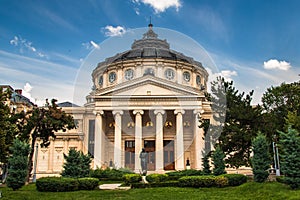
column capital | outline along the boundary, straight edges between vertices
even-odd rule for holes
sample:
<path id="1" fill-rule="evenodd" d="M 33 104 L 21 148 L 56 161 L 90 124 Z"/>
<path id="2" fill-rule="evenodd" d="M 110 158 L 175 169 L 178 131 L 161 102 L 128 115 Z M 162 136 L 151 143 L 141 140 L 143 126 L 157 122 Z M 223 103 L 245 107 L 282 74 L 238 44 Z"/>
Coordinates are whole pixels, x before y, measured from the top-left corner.
<path id="1" fill-rule="evenodd" d="M 174 109 L 174 114 L 177 115 L 179 113 L 183 114 L 181 115 L 185 114 L 185 111 L 182 109 L 176 109 L 175 111 Z"/>
<path id="2" fill-rule="evenodd" d="M 113 110 L 112 113 L 114 115 L 118 115 L 116 114 L 123 115 L 124 112 L 121 110 Z"/>
<path id="3" fill-rule="evenodd" d="M 154 110 L 154 114 L 156 115 L 160 113 L 163 115 L 164 113 L 165 115 L 165 110 L 159 109 L 158 110 Z"/>
<path id="4" fill-rule="evenodd" d="M 144 111 L 142 110 L 133 110 L 133 114 L 135 115 L 139 113 L 141 115 L 145 114 L 144 113 Z"/>
<path id="5" fill-rule="evenodd" d="M 200 114 L 200 115 L 204 113 L 205 111 L 202 109 L 196 109 L 192 112 L 196 115 Z"/>
<path id="6" fill-rule="evenodd" d="M 93 114 L 97 116 L 100 116 L 104 114 L 104 111 L 102 110 L 97 110 L 97 109 L 93 111 Z"/>

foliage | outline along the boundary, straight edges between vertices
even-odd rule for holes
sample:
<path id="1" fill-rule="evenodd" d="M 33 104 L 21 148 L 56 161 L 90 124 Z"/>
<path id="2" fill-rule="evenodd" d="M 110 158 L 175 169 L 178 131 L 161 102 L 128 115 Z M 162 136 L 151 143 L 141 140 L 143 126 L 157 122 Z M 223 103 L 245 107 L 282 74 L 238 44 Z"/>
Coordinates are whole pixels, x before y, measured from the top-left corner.
<path id="1" fill-rule="evenodd" d="M 11 149 L 12 153 L 12 154 L 8 160 L 8 164 L 9 166 L 8 171 L 7 186 L 13 189 L 14 190 L 16 190 L 20 188 L 25 184 L 27 172 L 28 155 L 30 150 L 29 145 L 17 139 L 15 139 L 13 145 Z"/>
<path id="2" fill-rule="evenodd" d="M 58 192 L 75 191 L 79 189 L 79 181 L 78 183 L 77 179 L 72 178 L 56 177 L 55 177 L 45 177 L 37 179 L 36 183 L 36 187 L 38 191 L 43 192 Z"/>
<path id="3" fill-rule="evenodd" d="M 56 105 L 56 100 L 52 98 L 51 104 L 47 103 L 45 107 L 33 107 L 33 109 L 25 114 L 19 116 L 18 119 L 22 123 L 19 123 L 18 130 L 18 134 L 21 140 L 25 141 L 30 144 L 31 150 L 29 156 L 27 176 L 27 181 L 29 181 L 30 176 L 33 166 L 33 157 L 36 140 L 38 137 L 41 141 L 41 147 L 47 147 L 50 143 L 50 138 L 55 138 L 55 132 L 62 130 L 64 132 L 68 129 L 72 129 L 76 127 L 72 116 L 66 113 L 60 108 Z"/>
<path id="4" fill-rule="evenodd" d="M 125 184 L 128 185 L 134 183 L 136 183 L 142 181 L 142 178 L 140 174 L 126 174 L 122 177 L 123 179 Z"/>
<path id="5" fill-rule="evenodd" d="M 283 83 L 279 86 L 268 88 L 266 92 L 263 95 L 262 100 L 264 112 L 265 112 L 264 117 L 264 123 L 262 127 L 262 132 L 267 133 L 269 139 L 272 140 L 274 132 L 274 130 L 284 131 L 287 129 L 284 127 L 289 112 L 293 113 L 297 116 L 300 116 L 300 81 L 296 82 L 290 83 Z"/>
<path id="6" fill-rule="evenodd" d="M 291 186 L 291 188 L 295 189 L 296 188 L 300 188 L 300 155 L 300 136 L 298 131 L 294 129 L 290 128 L 289 127 L 287 133 L 279 131 L 280 135 L 279 145 L 280 145 L 281 152 L 280 154 L 281 158 L 280 162 L 281 170 L 285 177 L 284 179 L 287 184 Z"/>
<path id="7" fill-rule="evenodd" d="M 196 188 L 203 187 L 224 187 L 228 185 L 228 181 L 225 177 L 219 176 L 218 177 L 214 176 L 186 176 L 179 179 L 179 186 L 184 187 L 192 187 Z"/>
<path id="8" fill-rule="evenodd" d="M 80 178 L 89 176 L 91 159 L 90 155 L 84 155 L 81 151 L 77 151 L 74 149 L 70 149 L 68 155 L 63 154 L 66 161 L 63 166 L 62 176 L 65 177 Z"/>
<path id="9" fill-rule="evenodd" d="M 222 150 L 218 145 L 212 155 L 212 159 L 214 167 L 213 170 L 213 174 L 217 176 L 222 174 L 226 174 L 225 167 L 225 160 L 224 162 L 225 155 Z"/>
<path id="10" fill-rule="evenodd" d="M 150 174 L 146 176 L 146 180 L 150 183 L 156 183 L 163 182 L 167 180 L 168 180 L 168 175 L 166 174 Z"/>
<path id="11" fill-rule="evenodd" d="M 269 169 L 271 162 L 269 152 L 269 146 L 267 142 L 266 137 L 260 133 L 259 133 L 257 137 L 253 140 L 252 144 L 253 148 L 253 155 L 254 153 L 252 160 L 252 169 L 254 176 L 254 181 L 259 182 L 263 182 L 267 180 L 269 174 L 267 170 Z"/>
<path id="12" fill-rule="evenodd" d="M 207 154 L 202 158 L 202 160 L 203 174 L 206 175 L 210 175 L 212 172 L 210 168 L 210 164 L 209 159 L 211 155 L 209 154 L 211 153 Z"/>
<path id="13" fill-rule="evenodd" d="M 218 77 L 217 80 L 212 82 L 211 94 L 207 95 L 213 104 L 212 103 L 213 118 L 216 123 L 210 124 L 208 133 L 213 139 L 215 143 L 217 139 L 222 150 L 226 156 L 225 162 L 231 167 L 250 166 L 251 140 L 255 137 L 259 127 L 261 112 L 261 106 L 252 107 L 251 103 L 253 94 L 253 90 L 249 94 L 241 93 L 233 86 L 233 82 L 228 82 L 223 79 L 225 78 Z"/>
<path id="14" fill-rule="evenodd" d="M 111 169 L 109 168 L 103 169 L 98 168 L 94 170 L 90 170 L 90 176 L 96 178 L 98 178 L 100 180 L 122 180 L 123 175 L 128 174 L 133 174 L 135 173 L 127 169 L 121 169 L 123 168 L 117 169 Z"/>
<path id="15" fill-rule="evenodd" d="M 228 185 L 231 186 L 238 186 L 242 184 L 247 182 L 247 176 L 240 174 L 223 174 L 225 175 L 221 175 L 226 178 L 227 178 L 228 182 Z"/>
<path id="16" fill-rule="evenodd" d="M 99 184 L 99 180 L 96 178 L 78 178 L 79 188 L 79 190 L 92 190 L 96 188 Z"/>
<path id="17" fill-rule="evenodd" d="M 171 172 L 165 173 L 167 174 L 169 178 L 167 179 L 172 180 L 177 180 L 182 177 L 185 176 L 199 176 L 204 175 L 202 171 L 200 170 L 190 169 L 188 170 L 184 170 Z"/>
<path id="18" fill-rule="evenodd" d="M 285 130 L 287 130 L 289 126 L 292 128 L 296 129 L 299 133 L 300 131 L 300 115 L 296 113 L 298 112 L 296 111 L 291 112 L 289 111 L 285 120 L 286 121 Z"/>

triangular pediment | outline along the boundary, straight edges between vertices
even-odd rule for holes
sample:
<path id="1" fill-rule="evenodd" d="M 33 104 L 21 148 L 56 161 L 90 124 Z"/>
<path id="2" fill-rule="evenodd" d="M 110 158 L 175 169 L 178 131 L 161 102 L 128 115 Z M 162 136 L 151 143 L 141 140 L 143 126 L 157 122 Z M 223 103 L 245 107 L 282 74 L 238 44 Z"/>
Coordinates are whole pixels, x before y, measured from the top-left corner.
<path id="1" fill-rule="evenodd" d="M 154 96 L 199 96 L 199 92 L 197 89 L 166 80 L 156 77 L 148 75 L 149 76 L 144 76 L 130 81 L 124 82 L 118 85 L 109 87 L 102 90 L 96 92 L 96 96 L 145 96 L 149 95 Z"/>

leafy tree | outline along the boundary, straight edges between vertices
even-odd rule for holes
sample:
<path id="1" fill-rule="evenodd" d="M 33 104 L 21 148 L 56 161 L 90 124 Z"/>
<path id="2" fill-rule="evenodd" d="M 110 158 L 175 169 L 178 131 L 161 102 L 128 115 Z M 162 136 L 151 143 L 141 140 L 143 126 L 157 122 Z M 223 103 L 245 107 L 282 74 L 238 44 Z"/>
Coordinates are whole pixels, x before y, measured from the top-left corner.
<path id="1" fill-rule="evenodd" d="M 222 150 L 218 145 L 212 155 L 213 164 L 214 166 L 213 170 L 213 174 L 217 176 L 222 174 L 226 174 L 225 167 L 225 160 L 224 162 L 225 155 Z"/>
<path id="2" fill-rule="evenodd" d="M 281 131 L 287 131 L 285 126 L 288 115 L 300 116 L 300 80 L 299 82 L 289 83 L 291 84 L 283 83 L 279 86 L 268 88 L 266 92 L 263 94 L 262 101 L 263 111 L 264 111 L 261 128 L 262 132 L 266 133 L 268 140 L 271 141 L 273 140 L 274 131 L 278 130 Z"/>
<path id="3" fill-rule="evenodd" d="M 30 143 L 31 150 L 30 152 L 28 164 L 27 181 L 29 181 L 31 171 L 33 167 L 33 162 L 32 160 L 36 141 L 37 137 L 41 139 L 41 147 L 47 147 L 50 143 L 50 138 L 55 138 L 55 132 L 60 131 L 58 130 L 66 131 L 67 129 L 71 129 L 75 128 L 75 124 L 72 116 L 66 113 L 60 108 L 57 107 L 55 98 L 54 100 L 53 98 L 50 105 L 47 100 L 47 106 L 43 107 L 35 107 L 32 111 L 28 112 L 24 118 L 26 121 L 25 125 L 21 128 L 20 138 Z"/>
<path id="4" fill-rule="evenodd" d="M 281 152 L 280 155 L 281 158 L 280 163 L 282 173 L 285 175 L 285 183 L 286 183 L 291 186 L 292 189 L 300 188 L 300 155 L 300 136 L 298 131 L 289 127 L 287 132 L 279 131 L 279 139 L 280 137 L 279 143 Z"/>
<path id="5" fill-rule="evenodd" d="M 74 149 L 70 149 L 68 155 L 63 154 L 66 161 L 64 165 L 64 169 L 62 173 L 62 176 L 65 177 L 80 178 L 89 176 L 91 159 L 90 155 L 84 155 L 81 151 L 77 151 Z"/>
<path id="6" fill-rule="evenodd" d="M 233 85 L 233 82 L 228 82 L 224 80 L 224 78 L 219 77 L 216 81 L 212 82 L 211 94 L 207 95 L 209 100 L 212 102 L 213 118 L 215 122 L 210 124 L 208 133 L 216 140 L 217 140 L 220 147 L 226 156 L 226 162 L 230 167 L 250 166 L 251 140 L 255 137 L 259 127 L 261 108 L 260 106 L 253 107 L 251 104 L 253 94 L 253 90 L 246 96 L 244 92 L 240 93 Z"/>
<path id="7" fill-rule="evenodd" d="M 16 190 L 20 188 L 24 185 L 26 180 L 27 170 L 28 156 L 30 149 L 29 145 L 24 142 L 19 141 L 21 140 L 15 139 L 13 145 L 11 149 L 12 150 L 12 154 L 10 157 L 8 161 L 9 165 L 8 171 L 7 186 L 13 189 L 14 190 Z"/>
<path id="8" fill-rule="evenodd" d="M 291 112 L 288 112 L 287 116 L 285 121 L 286 121 L 285 131 L 286 130 L 288 130 L 289 125 L 290 127 L 296 129 L 299 133 L 300 131 L 300 115 L 297 115 L 297 112 L 295 111 Z"/>
<path id="9" fill-rule="evenodd" d="M 252 168 L 254 176 L 254 181 L 259 182 L 263 182 L 266 180 L 267 180 L 269 174 L 267 170 L 269 169 L 271 163 L 269 151 L 269 146 L 265 136 L 260 133 L 259 133 L 257 137 L 252 141 L 253 151 L 254 154 L 252 160 Z"/>

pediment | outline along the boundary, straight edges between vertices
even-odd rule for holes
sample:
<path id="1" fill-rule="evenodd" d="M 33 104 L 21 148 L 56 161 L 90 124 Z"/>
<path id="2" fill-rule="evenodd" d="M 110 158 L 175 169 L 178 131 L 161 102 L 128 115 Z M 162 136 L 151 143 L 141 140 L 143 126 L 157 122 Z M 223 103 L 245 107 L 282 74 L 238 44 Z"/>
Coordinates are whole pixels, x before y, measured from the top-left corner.
<path id="1" fill-rule="evenodd" d="M 155 77 L 151 76 L 145 76 L 140 78 L 122 83 L 116 86 L 107 88 L 103 90 L 96 93 L 96 96 L 133 96 L 145 96 L 149 95 L 154 96 L 198 96 L 199 92 L 194 88 L 169 81 Z"/>

